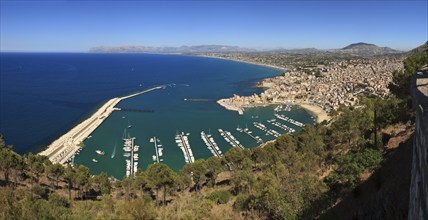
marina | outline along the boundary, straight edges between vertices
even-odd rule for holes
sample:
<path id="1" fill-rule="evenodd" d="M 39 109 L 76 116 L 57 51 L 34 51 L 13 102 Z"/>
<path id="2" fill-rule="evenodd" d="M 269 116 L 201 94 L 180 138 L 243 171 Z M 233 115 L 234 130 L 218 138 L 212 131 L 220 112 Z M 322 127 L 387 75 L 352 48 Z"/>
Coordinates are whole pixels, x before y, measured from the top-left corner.
<path id="1" fill-rule="evenodd" d="M 214 140 L 211 134 L 206 134 L 203 130 L 201 133 L 201 137 L 204 142 L 205 143 L 207 147 L 211 152 L 214 156 L 219 158 L 223 156 L 222 152 L 219 148 L 217 144 Z"/>
<path id="2" fill-rule="evenodd" d="M 233 147 L 237 147 L 242 149 L 246 149 L 245 148 L 231 133 L 227 131 L 221 130 L 223 129 L 218 129 L 218 130 L 220 134 L 226 141 L 227 142 Z"/>
<path id="3" fill-rule="evenodd" d="M 256 141 L 259 144 L 263 143 L 263 140 L 258 136 L 256 136 L 252 135 L 252 131 L 247 128 L 245 128 L 243 129 L 238 126 L 236 130 L 239 132 L 242 132 L 246 134 Z"/>
<path id="4" fill-rule="evenodd" d="M 183 132 L 176 134 L 175 141 L 182 151 L 184 156 L 185 162 L 186 163 L 192 163 L 195 161 L 192 150 L 189 143 L 188 137 L 190 134 L 188 133 L 186 134 Z"/>

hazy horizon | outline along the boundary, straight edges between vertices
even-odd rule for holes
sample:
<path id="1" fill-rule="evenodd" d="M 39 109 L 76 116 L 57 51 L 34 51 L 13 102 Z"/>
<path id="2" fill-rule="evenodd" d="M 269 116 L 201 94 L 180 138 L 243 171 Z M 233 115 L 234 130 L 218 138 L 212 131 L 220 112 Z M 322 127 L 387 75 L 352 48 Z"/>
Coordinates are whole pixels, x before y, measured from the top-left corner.
<path id="1" fill-rule="evenodd" d="M 90 48 L 100 46 L 125 46 L 130 45 L 156 47 L 173 47 L 203 45 L 221 45 L 236 46 L 260 50 L 312 48 L 323 49 L 338 49 L 353 43 L 363 42 L 405 51 L 415 48 L 428 40 L 427 1 L 374 1 L 347 1 L 343 2 L 331 1 L 318 2 L 310 1 L 262 2 L 254 1 L 214 2 L 164 1 L 160 2 L 140 1 L 128 1 L 124 2 L 112 1 L 2 1 L 0 9 L 0 52 L 87 52 Z"/>

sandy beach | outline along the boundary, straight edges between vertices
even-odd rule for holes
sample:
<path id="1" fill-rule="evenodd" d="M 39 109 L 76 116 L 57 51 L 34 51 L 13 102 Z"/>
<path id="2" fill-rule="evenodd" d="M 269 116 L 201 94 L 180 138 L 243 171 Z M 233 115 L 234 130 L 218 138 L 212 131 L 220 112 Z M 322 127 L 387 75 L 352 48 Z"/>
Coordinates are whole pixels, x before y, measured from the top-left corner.
<path id="1" fill-rule="evenodd" d="M 304 103 L 295 103 L 297 104 L 308 111 L 316 117 L 317 124 L 318 123 L 320 123 L 324 121 L 324 120 L 329 121 L 331 117 L 329 116 L 328 115 L 326 111 L 320 107 L 315 105 Z"/>

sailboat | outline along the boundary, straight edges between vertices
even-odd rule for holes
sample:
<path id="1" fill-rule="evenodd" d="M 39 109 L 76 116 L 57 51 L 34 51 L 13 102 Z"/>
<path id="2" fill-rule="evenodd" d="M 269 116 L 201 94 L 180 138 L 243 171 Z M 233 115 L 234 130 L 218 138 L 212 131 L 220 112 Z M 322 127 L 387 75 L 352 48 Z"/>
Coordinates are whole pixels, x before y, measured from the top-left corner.
<path id="1" fill-rule="evenodd" d="M 131 128 L 132 126 L 129 121 L 128 119 L 128 128 Z"/>

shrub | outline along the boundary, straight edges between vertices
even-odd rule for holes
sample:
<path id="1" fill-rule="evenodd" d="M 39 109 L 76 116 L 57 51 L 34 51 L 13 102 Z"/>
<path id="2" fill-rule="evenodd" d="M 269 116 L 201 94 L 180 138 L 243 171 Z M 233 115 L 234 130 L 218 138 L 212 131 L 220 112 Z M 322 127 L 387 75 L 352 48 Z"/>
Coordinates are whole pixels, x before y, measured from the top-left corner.
<path id="1" fill-rule="evenodd" d="M 218 204 L 226 204 L 229 200 L 231 196 L 231 193 L 227 191 L 223 190 L 218 190 L 220 191 L 216 191 L 207 196 L 207 199 L 211 200 L 217 203 Z"/>
<path id="2" fill-rule="evenodd" d="M 49 194 L 49 189 L 45 187 L 37 185 L 34 187 L 33 187 L 31 191 L 35 194 L 39 196 L 44 199 L 47 199 Z"/>
<path id="3" fill-rule="evenodd" d="M 233 204 L 234 209 L 238 210 L 239 211 L 244 211 L 249 209 L 249 202 L 250 200 L 249 195 L 245 194 L 239 194 L 236 198 L 234 205 Z"/>
<path id="4" fill-rule="evenodd" d="M 64 207 L 68 208 L 70 205 L 67 199 L 55 193 L 51 193 L 53 194 L 49 195 L 49 203 L 55 207 Z"/>

